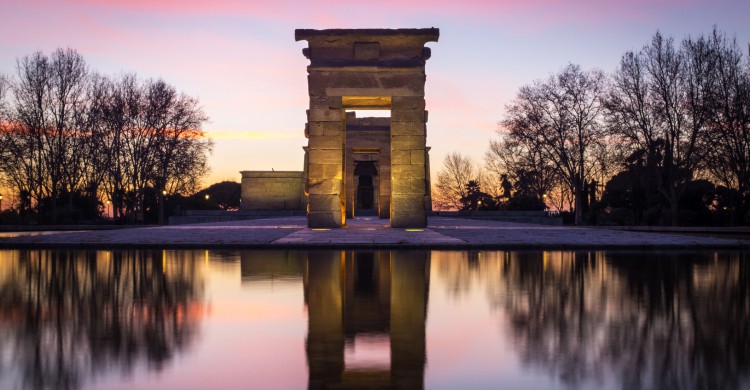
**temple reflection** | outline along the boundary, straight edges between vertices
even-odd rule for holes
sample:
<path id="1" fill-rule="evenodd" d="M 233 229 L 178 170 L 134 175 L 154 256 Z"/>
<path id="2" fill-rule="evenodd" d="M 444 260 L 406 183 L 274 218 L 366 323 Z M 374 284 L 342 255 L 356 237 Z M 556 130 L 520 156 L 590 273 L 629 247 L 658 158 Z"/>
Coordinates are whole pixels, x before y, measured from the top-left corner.
<path id="1" fill-rule="evenodd" d="M 298 281 L 302 279 L 304 275 L 306 267 L 306 252 L 302 251 L 254 250 L 245 250 L 241 252 L 240 260 L 241 266 L 240 274 L 242 282 L 263 281 Z"/>
<path id="2" fill-rule="evenodd" d="M 0 252 L 0 388 L 63 389 L 105 387 L 125 378 L 134 378 L 142 388 L 182 388 L 198 379 L 222 389 L 242 387 L 250 377 L 263 378 L 265 387 L 325 389 L 369 388 L 420 389 L 435 383 L 487 387 L 509 380 L 535 388 L 747 388 L 750 383 L 750 254 L 744 252 L 545 251 L 114 251 L 25 250 Z M 204 335 L 187 359 L 174 359 L 197 341 L 198 329 Z M 430 366 L 426 354 L 427 336 L 430 340 Z M 206 348 L 218 339 L 220 348 Z M 210 372 L 199 379 L 197 372 Z M 430 324 L 426 323 L 429 302 Z"/>
<path id="3" fill-rule="evenodd" d="M 424 389 L 425 351 L 425 327 L 429 281 L 430 257 L 427 251 L 312 251 L 308 252 L 271 252 L 260 254 L 256 252 L 242 253 L 242 281 L 259 281 L 284 280 L 302 277 L 308 317 L 308 331 L 306 345 L 310 389 L 338 388 L 343 389 L 391 388 L 396 389 Z"/>

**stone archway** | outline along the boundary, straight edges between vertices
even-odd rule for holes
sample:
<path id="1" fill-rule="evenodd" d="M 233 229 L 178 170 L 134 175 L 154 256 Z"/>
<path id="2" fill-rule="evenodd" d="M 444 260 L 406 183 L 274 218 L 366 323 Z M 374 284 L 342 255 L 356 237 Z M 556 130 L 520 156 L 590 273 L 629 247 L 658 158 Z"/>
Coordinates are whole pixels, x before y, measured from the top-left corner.
<path id="1" fill-rule="evenodd" d="M 308 88 L 310 103 L 305 134 L 309 138 L 306 161 L 306 188 L 308 195 L 308 227 L 340 227 L 346 223 L 348 185 L 353 179 L 348 173 L 347 165 L 353 162 L 346 157 L 346 109 L 386 109 L 391 111 L 390 126 L 389 164 L 380 166 L 381 181 L 388 181 L 389 215 L 392 227 L 426 227 L 426 209 L 429 198 L 429 173 L 427 169 L 426 127 L 427 115 L 424 98 L 425 64 L 430 57 L 430 49 L 424 45 L 438 40 L 439 30 L 435 28 L 422 29 L 367 29 L 295 30 L 295 39 L 308 41 L 308 48 L 303 49 L 303 53 L 310 61 L 308 68 Z"/>

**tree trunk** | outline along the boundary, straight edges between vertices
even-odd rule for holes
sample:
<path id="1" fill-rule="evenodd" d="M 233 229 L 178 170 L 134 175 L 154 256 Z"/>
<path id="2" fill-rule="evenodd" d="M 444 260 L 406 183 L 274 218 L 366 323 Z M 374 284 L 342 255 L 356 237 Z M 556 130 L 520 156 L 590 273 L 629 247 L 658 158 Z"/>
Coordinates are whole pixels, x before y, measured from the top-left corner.
<path id="1" fill-rule="evenodd" d="M 57 224 L 57 194 L 53 191 L 51 196 L 50 199 L 50 218 L 51 224 Z"/>
<path id="2" fill-rule="evenodd" d="M 575 186 L 575 225 L 583 225 L 583 197 L 581 185 L 580 180 Z"/>
<path id="3" fill-rule="evenodd" d="M 672 225 L 673 227 L 679 226 L 679 210 L 678 203 L 674 202 L 670 204 L 670 209 Z"/>
<path id="4" fill-rule="evenodd" d="M 670 207 L 671 221 L 673 227 L 679 226 L 679 198 L 676 193 L 675 189 L 672 189 L 671 194 L 671 198 L 669 199 Z"/>
<path id="5" fill-rule="evenodd" d="M 74 195 L 72 190 L 68 192 L 68 196 L 67 209 L 68 215 L 72 215 L 74 206 L 73 197 Z"/>
<path id="6" fill-rule="evenodd" d="M 145 203 L 143 197 L 143 195 L 140 195 L 138 201 L 137 199 L 136 214 L 136 222 L 139 223 L 143 223 L 145 219 Z"/>

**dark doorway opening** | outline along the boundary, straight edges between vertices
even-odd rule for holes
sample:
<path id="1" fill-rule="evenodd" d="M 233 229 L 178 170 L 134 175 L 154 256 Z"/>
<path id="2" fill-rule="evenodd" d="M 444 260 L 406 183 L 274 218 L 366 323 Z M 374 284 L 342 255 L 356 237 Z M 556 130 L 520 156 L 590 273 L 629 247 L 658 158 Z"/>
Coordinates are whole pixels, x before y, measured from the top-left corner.
<path id="1" fill-rule="evenodd" d="M 363 216 L 364 215 L 375 215 L 377 205 L 376 203 L 375 178 L 378 173 L 375 161 L 358 161 L 355 166 L 354 175 L 356 179 L 355 207 L 355 215 Z"/>
<path id="2" fill-rule="evenodd" d="M 359 177 L 359 182 L 357 190 L 357 209 L 362 210 L 372 210 L 374 207 L 374 189 L 372 176 L 364 175 Z"/>

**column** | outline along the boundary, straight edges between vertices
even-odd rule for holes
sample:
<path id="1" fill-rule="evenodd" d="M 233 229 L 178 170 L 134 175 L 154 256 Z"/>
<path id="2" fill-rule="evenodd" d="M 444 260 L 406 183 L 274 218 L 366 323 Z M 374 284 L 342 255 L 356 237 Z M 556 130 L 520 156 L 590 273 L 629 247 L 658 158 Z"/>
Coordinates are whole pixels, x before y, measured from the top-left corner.
<path id="1" fill-rule="evenodd" d="M 413 96 L 409 97 L 392 97 L 391 133 L 391 226 L 399 228 L 426 227 L 425 198 L 426 193 L 425 182 L 426 117 L 425 104 L 423 96 Z"/>
<path id="2" fill-rule="evenodd" d="M 308 226 L 312 228 L 328 228 L 339 227 L 344 224 L 344 208 L 345 196 L 343 192 L 344 120 L 344 112 L 341 106 L 341 97 L 330 97 L 323 95 L 310 97 L 310 108 L 308 112 L 308 179 L 307 183 L 309 208 L 308 217 Z M 315 75 L 310 75 L 311 84 Z"/>
<path id="3" fill-rule="evenodd" d="M 390 219 L 390 200 L 391 190 L 390 185 L 391 181 L 390 164 L 391 166 L 390 155 L 390 141 L 387 148 L 388 149 L 381 149 L 381 153 L 378 158 L 379 190 L 378 213 L 378 217 L 381 219 Z"/>

